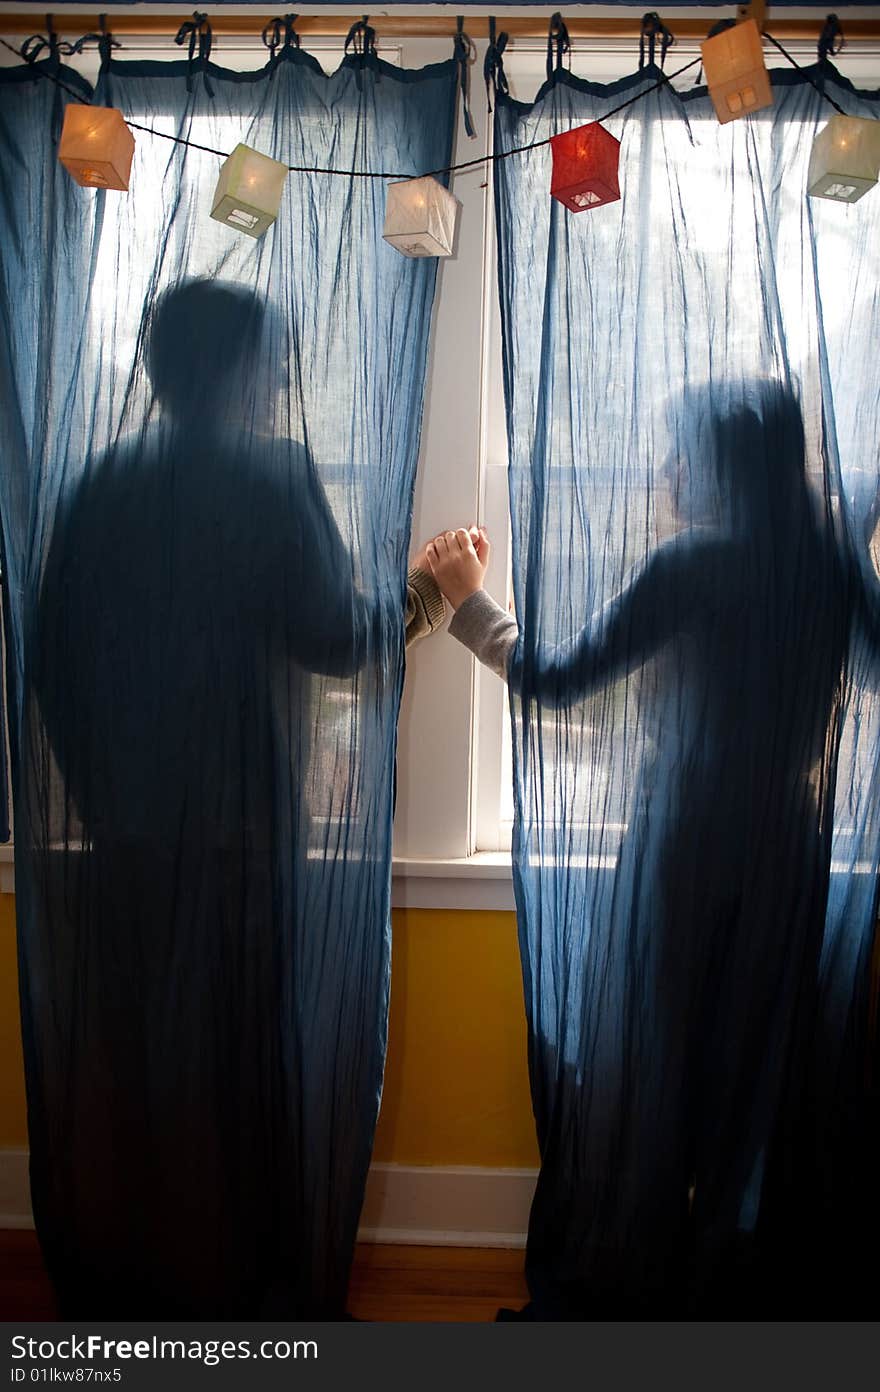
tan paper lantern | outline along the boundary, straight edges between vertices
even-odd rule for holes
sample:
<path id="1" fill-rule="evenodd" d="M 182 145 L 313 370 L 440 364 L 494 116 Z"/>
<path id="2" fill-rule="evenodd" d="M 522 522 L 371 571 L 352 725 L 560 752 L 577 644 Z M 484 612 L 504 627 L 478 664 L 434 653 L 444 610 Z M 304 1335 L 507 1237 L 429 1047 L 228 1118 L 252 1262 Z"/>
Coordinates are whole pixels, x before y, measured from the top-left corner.
<path id="1" fill-rule="evenodd" d="M 433 177 L 425 176 L 390 184 L 387 191 L 386 212 L 383 236 L 386 241 L 403 255 L 410 257 L 447 257 L 452 255 L 459 201 Z"/>
<path id="2" fill-rule="evenodd" d="M 768 71 L 765 64 L 760 33 L 754 19 L 749 19 L 705 40 L 701 45 L 702 61 L 707 85 L 719 122 L 725 123 L 771 105 L 773 100 Z"/>
<path id="3" fill-rule="evenodd" d="M 57 157 L 74 180 L 82 186 L 127 191 L 135 145 L 134 138 L 121 113 L 117 109 L 86 105 L 69 104 L 66 109 Z"/>
<path id="4" fill-rule="evenodd" d="M 858 200 L 875 185 L 880 177 L 880 121 L 835 114 L 815 138 L 811 151 L 806 192 L 811 196 L 852 203 Z"/>
<path id="5" fill-rule="evenodd" d="M 284 185 L 290 170 L 286 165 L 242 144 L 238 144 L 223 164 L 214 196 L 210 217 L 255 238 L 262 236 L 277 218 Z"/>

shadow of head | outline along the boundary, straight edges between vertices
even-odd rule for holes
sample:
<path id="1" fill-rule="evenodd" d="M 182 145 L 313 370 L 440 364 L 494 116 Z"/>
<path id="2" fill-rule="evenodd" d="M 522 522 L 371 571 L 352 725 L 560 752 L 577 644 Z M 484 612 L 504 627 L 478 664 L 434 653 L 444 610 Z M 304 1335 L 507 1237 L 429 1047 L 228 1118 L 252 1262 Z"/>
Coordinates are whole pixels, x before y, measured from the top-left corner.
<path id="1" fill-rule="evenodd" d="M 157 299 L 151 311 L 148 327 L 146 361 L 155 396 L 173 420 L 206 429 L 219 422 L 245 419 L 277 391 L 280 383 L 279 365 L 282 355 L 280 335 L 271 333 L 274 318 L 254 293 L 239 285 L 197 279 L 169 289 Z"/>

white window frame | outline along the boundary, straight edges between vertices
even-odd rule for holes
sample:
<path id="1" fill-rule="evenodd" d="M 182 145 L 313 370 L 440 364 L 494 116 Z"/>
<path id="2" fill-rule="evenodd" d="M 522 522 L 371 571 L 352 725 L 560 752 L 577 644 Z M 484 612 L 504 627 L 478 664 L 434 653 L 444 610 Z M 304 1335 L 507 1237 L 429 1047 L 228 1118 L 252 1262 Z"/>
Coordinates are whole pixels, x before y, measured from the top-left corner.
<path id="1" fill-rule="evenodd" d="M 440 634 L 410 650 L 398 741 L 398 792 L 394 840 L 393 901 L 397 906 L 513 909 L 509 845 L 509 753 L 507 690 L 494 674 L 480 669 L 464 648 Z M 504 606 L 509 601 L 510 535 L 507 489 L 507 458 L 491 178 L 488 164 L 453 176 L 451 188 L 462 205 L 454 257 L 439 263 L 413 521 L 413 548 L 443 528 L 478 521 L 487 525 L 494 549 L 486 588 Z M 596 81 L 609 81 L 636 70 L 638 40 L 574 42 L 571 69 Z M 491 152 L 491 127 L 482 80 L 483 40 L 471 70 L 471 107 L 478 136 L 467 139 L 459 109 L 453 159 L 462 162 Z M 514 97 L 531 101 L 544 79 L 545 41 L 513 42 L 505 51 L 505 69 Z M 379 53 L 387 61 L 414 69 L 452 56 L 451 40 L 422 37 L 379 42 Z M 874 87 L 880 83 L 880 44 L 851 44 L 834 62 L 857 86 Z M 212 56 L 218 63 L 241 70 L 263 66 L 268 55 L 259 38 L 216 37 Z M 177 57 L 169 38 L 126 38 L 123 57 Z M 340 39 L 308 39 L 304 46 L 331 71 L 344 52 Z M 0 892 L 14 891 L 12 845 L 0 848 Z M 671 72 L 697 55 L 697 44 L 679 43 L 667 55 L 666 68 Z M 815 44 L 792 42 L 786 46 L 801 63 L 814 61 Z M 72 61 L 90 81 L 98 74 L 96 52 Z M 0 64 L 17 62 L 6 50 L 0 50 Z M 40 28 L 44 11 L 35 6 L 35 30 Z M 772 67 L 785 65 L 782 57 L 767 56 Z M 709 14 L 696 8 L 676 14 Z M 693 68 L 684 81 L 693 84 Z"/>

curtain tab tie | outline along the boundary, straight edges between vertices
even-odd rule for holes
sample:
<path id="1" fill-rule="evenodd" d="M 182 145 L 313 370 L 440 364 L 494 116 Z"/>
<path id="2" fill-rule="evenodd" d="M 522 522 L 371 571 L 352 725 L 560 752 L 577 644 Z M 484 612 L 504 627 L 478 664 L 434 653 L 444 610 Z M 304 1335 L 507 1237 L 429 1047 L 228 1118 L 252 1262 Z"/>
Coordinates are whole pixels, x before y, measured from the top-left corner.
<path id="1" fill-rule="evenodd" d="M 461 93 L 464 124 L 467 136 L 472 139 L 476 138 L 476 130 L 473 123 L 469 102 L 469 66 L 474 60 L 476 53 L 476 46 L 463 29 L 464 21 L 463 16 L 458 16 L 456 32 L 454 39 L 454 58 L 458 66 L 458 80 Z"/>
<path id="2" fill-rule="evenodd" d="M 355 55 L 365 58 L 376 56 L 375 42 L 376 38 L 376 31 L 369 23 L 369 15 L 364 14 L 361 19 L 352 24 L 346 37 L 344 47 L 346 54 L 351 50 Z"/>
<path id="3" fill-rule="evenodd" d="M 46 35 L 35 34 L 26 39 L 21 46 L 20 53 L 26 63 L 33 64 L 39 60 L 41 54 L 46 50 L 45 60 L 55 72 L 60 66 L 61 55 L 67 56 L 75 52 L 74 45 L 66 41 L 61 41 L 57 32 L 54 28 L 53 15 L 46 14 Z"/>
<path id="4" fill-rule="evenodd" d="M 197 63 L 203 74 L 205 90 L 209 97 L 213 97 L 214 93 L 207 71 L 207 66 L 212 46 L 212 31 L 210 22 L 206 13 L 194 11 L 191 19 L 182 23 L 174 40 L 177 45 L 182 45 L 188 40 L 187 92 L 193 92 L 193 70 Z M 196 57 L 196 43 L 198 39 L 198 53 Z"/>
<path id="5" fill-rule="evenodd" d="M 262 42 L 269 50 L 270 80 L 274 79 L 275 71 L 280 54 L 275 51 L 279 49 L 281 53 L 291 48 L 300 49 L 300 37 L 294 26 L 299 15 L 292 13 L 277 16 L 268 21 L 261 31 Z"/>
<path id="6" fill-rule="evenodd" d="M 844 34 L 837 15 L 833 13 L 828 15 L 818 41 L 817 52 L 820 65 L 828 62 L 829 58 L 838 55 L 845 45 Z"/>
<path id="7" fill-rule="evenodd" d="M 552 15 L 549 23 L 547 45 L 546 73 L 547 81 L 551 81 L 554 71 L 562 70 L 564 57 L 571 54 L 571 45 L 569 33 L 560 12 L 556 12 Z"/>
<path id="8" fill-rule="evenodd" d="M 484 60 L 484 79 L 486 84 L 488 113 L 492 113 L 491 92 L 494 87 L 496 98 L 499 92 L 503 95 L 508 95 L 509 87 L 503 67 L 503 54 L 508 41 L 508 34 L 503 31 L 496 36 L 496 21 L 494 17 L 489 17 L 489 41 Z"/>
<path id="9" fill-rule="evenodd" d="M 639 45 L 639 70 L 645 66 L 645 49 L 646 39 L 648 44 L 647 62 L 648 66 L 655 66 L 655 44 L 659 37 L 661 46 L 660 68 L 663 69 L 668 48 L 675 43 L 673 34 L 664 23 L 657 12 L 648 12 L 642 17 Z"/>
<path id="10" fill-rule="evenodd" d="M 78 54 L 84 52 L 86 45 L 93 43 L 97 44 L 100 57 L 100 72 L 104 73 L 109 67 L 112 57 L 112 50 L 122 46 L 120 41 L 114 39 L 111 33 L 107 29 L 107 14 L 98 15 L 99 31 L 85 34 L 71 45 L 71 52 Z"/>
<path id="11" fill-rule="evenodd" d="M 365 64 L 369 61 L 375 62 L 378 57 L 375 46 L 376 32 L 374 28 L 369 25 L 369 15 L 364 14 L 360 21 L 356 21 L 351 27 L 345 40 L 344 50 L 347 57 L 351 53 L 359 60 L 355 69 L 357 88 L 361 91 Z M 377 81 L 379 76 L 377 69 Z"/>

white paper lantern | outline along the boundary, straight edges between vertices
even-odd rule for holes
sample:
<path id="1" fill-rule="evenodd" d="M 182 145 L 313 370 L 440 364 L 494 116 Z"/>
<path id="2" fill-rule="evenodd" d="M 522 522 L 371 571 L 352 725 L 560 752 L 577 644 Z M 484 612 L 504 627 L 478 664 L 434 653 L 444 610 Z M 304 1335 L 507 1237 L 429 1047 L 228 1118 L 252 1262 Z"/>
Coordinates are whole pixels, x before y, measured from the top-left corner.
<path id="1" fill-rule="evenodd" d="M 255 238 L 261 237 L 276 219 L 285 182 L 289 172 L 287 166 L 243 144 L 238 144 L 223 164 L 214 197 L 211 217 Z"/>
<path id="2" fill-rule="evenodd" d="M 880 175 L 880 121 L 835 114 L 815 138 L 811 151 L 806 192 L 811 196 L 852 203 L 858 200 L 876 184 Z"/>
<path id="3" fill-rule="evenodd" d="M 75 181 L 82 186 L 127 191 L 135 143 L 134 138 L 120 111 L 88 104 L 78 105 L 72 103 L 66 108 L 57 157 Z"/>
<path id="4" fill-rule="evenodd" d="M 773 101 L 768 72 L 765 65 L 760 33 L 754 19 L 748 19 L 711 37 L 701 44 L 702 61 L 707 85 L 719 122 L 724 123 L 771 105 Z"/>
<path id="5" fill-rule="evenodd" d="M 426 176 L 390 184 L 387 191 L 386 214 L 383 238 L 404 255 L 411 257 L 449 257 L 452 253 L 459 201 L 433 177 Z"/>

